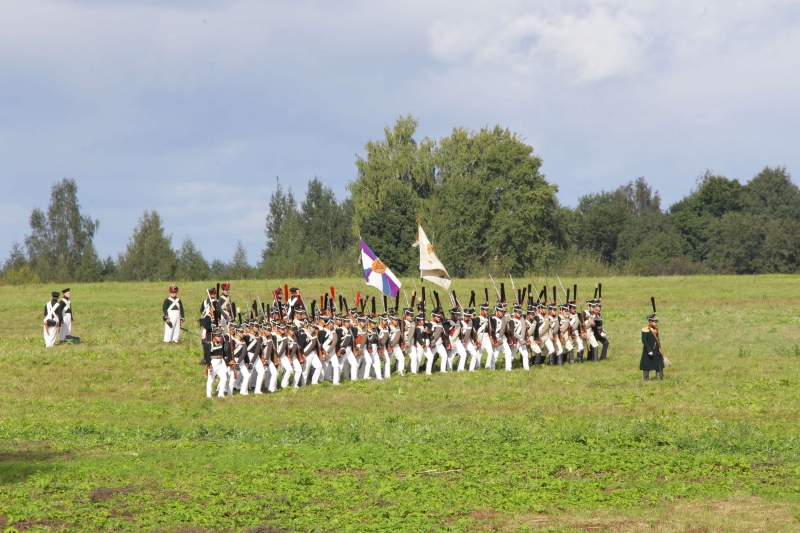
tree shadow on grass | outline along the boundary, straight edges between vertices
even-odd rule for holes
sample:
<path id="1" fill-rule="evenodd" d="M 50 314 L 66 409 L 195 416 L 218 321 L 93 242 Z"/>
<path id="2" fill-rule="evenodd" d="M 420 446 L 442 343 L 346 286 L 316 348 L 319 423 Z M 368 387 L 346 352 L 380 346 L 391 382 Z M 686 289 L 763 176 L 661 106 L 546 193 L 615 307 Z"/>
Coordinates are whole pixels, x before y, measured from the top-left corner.
<path id="1" fill-rule="evenodd" d="M 16 451 L 8 451 L 0 452 L 0 485 L 16 483 L 21 482 L 31 475 L 40 472 L 52 472 L 58 468 L 59 462 L 67 458 L 69 454 L 64 452 L 55 452 L 40 450 L 20 450 Z"/>

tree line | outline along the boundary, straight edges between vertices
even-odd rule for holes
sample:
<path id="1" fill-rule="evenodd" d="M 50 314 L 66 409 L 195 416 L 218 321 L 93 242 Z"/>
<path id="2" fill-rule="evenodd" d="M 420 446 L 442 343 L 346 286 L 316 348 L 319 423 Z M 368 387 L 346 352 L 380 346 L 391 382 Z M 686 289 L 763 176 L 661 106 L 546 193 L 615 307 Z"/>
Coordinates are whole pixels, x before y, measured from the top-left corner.
<path id="1" fill-rule="evenodd" d="M 76 181 L 66 178 L 53 185 L 49 209 L 33 209 L 29 219 L 30 231 L 22 243 L 14 243 L 0 271 L 0 282 L 7 284 L 61 281 L 170 281 L 216 279 L 359 276 L 359 236 L 400 276 L 417 273 L 416 224 L 421 222 L 451 275 L 459 277 L 480 276 L 488 273 L 522 275 L 553 271 L 574 275 L 731 273 L 738 274 L 800 272 L 800 191 L 784 167 L 766 168 L 746 184 L 706 171 L 686 197 L 663 210 L 660 195 L 642 177 L 612 190 L 581 196 L 575 209 L 559 204 L 556 185 L 549 183 L 540 171 L 542 160 L 519 136 L 498 126 L 474 131 L 458 128 L 442 139 L 415 141 L 418 120 L 408 115 L 384 130 L 383 139 L 367 142 L 365 156 L 356 159 L 357 178 L 347 186 L 350 196 L 341 200 L 316 177 L 309 181 L 303 199 L 296 199 L 292 188 L 284 189 L 279 181 L 270 199 L 265 220 L 265 246 L 255 267 L 240 240 L 231 261 L 207 260 L 188 236 L 175 248 L 156 210 L 143 212 L 124 251 L 116 257 L 99 258 L 92 242 L 101 222 L 81 212 Z"/>

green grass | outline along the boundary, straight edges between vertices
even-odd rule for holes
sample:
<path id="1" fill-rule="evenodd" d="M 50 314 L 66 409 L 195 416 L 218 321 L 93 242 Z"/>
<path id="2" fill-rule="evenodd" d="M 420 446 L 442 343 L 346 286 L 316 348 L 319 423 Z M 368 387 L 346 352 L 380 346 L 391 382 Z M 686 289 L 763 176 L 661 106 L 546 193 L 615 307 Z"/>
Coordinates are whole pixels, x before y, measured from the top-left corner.
<path id="1" fill-rule="evenodd" d="M 167 283 L 72 285 L 79 345 L 43 349 L 40 313 L 52 287 L 5 288 L 0 301 L 0 531 L 665 531 L 797 531 L 800 527 L 800 309 L 800 276 L 616 278 L 604 280 L 605 324 L 612 344 L 609 362 L 553 368 L 408 377 L 283 391 L 274 395 L 205 400 L 205 378 L 196 337 L 184 336 L 180 345 L 163 347 L 160 309 Z M 674 363 L 663 382 L 642 383 L 638 367 L 641 330 L 651 294 L 657 298 L 665 351 Z M 205 288 L 201 282 L 180 285 L 190 327 Z M 244 302 L 247 289 L 263 298 L 277 282 L 235 281 L 233 295 Z M 329 285 L 323 280 L 297 280 L 306 295 L 321 293 Z M 454 284 L 462 299 L 484 283 L 459 280 Z M 351 296 L 359 286 L 354 279 L 336 281 Z M 577 280 L 584 297 L 595 281 Z"/>

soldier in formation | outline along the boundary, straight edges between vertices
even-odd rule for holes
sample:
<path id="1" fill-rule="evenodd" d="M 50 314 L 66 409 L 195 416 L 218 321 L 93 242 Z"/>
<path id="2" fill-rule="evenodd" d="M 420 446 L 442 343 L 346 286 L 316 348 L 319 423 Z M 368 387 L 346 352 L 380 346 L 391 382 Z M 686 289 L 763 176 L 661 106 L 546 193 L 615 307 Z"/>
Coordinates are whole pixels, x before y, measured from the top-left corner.
<path id="1" fill-rule="evenodd" d="M 535 298 L 528 288 L 517 292 L 514 302 L 507 302 L 503 283 L 496 304 L 489 306 L 488 290 L 484 290 L 485 301 L 476 308 L 476 294 L 472 291 L 468 306 L 462 306 L 454 291 L 449 296 L 453 305 L 445 315 L 437 292 L 433 290 L 434 302 L 427 301 L 424 288 L 419 301 L 415 291 L 407 308 L 399 308 L 399 294 L 391 308 L 383 297 L 383 313 L 377 314 L 376 298 L 366 299 L 357 294 L 352 308 L 343 295 L 336 296 L 334 290 L 306 303 L 298 288 L 285 286 L 274 291 L 269 306 L 257 300 L 244 312 L 232 302 L 229 283 L 223 283 L 220 290 L 210 287 L 200 307 L 201 336 L 207 372 L 207 396 L 211 397 L 217 380 L 217 396 L 257 394 L 275 393 L 282 389 L 321 384 L 324 380 L 338 386 L 341 379 L 391 379 L 392 374 L 447 372 L 477 371 L 485 357 L 484 368 L 494 370 L 502 356 L 505 370 L 511 371 L 518 356 L 518 366 L 527 371 L 531 366 L 575 364 L 606 359 L 608 343 L 602 325 L 600 297 L 586 301 L 586 310 L 581 312 L 576 299 L 558 302 L 555 286 L 551 295 L 545 287 Z M 177 287 L 173 286 L 164 305 L 165 325 L 181 323 L 183 306 L 177 298 Z"/>

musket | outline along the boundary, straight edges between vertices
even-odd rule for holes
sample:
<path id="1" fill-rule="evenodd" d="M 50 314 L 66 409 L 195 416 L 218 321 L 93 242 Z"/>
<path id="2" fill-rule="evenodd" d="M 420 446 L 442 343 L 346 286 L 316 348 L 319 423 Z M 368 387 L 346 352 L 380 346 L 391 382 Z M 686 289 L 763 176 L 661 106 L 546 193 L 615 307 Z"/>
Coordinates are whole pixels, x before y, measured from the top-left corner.
<path id="1" fill-rule="evenodd" d="M 499 302 L 500 299 L 500 292 L 498 291 L 496 283 L 491 274 L 489 274 L 489 276 L 491 280 Z"/>
<path id="2" fill-rule="evenodd" d="M 238 379 L 236 368 L 237 364 L 235 359 L 234 340 L 234 336 L 231 332 L 232 325 L 229 321 L 228 325 L 230 341 L 231 357 L 232 366 L 233 370 L 233 374 L 234 380 Z"/>
<path id="3" fill-rule="evenodd" d="M 206 289 L 209 302 L 209 310 L 214 320 L 215 325 L 219 326 L 219 321 L 216 314 L 215 309 L 214 300 L 211 298 L 210 293 L 208 289 Z"/>
<path id="4" fill-rule="evenodd" d="M 658 342 L 658 346 L 659 352 L 664 362 L 668 366 L 672 366 L 671 362 L 664 354 L 662 350 L 661 343 L 659 335 L 657 328 L 654 334 Z M 651 302 L 654 314 L 656 314 L 656 307 L 655 300 L 653 296 L 651 296 Z"/>
<path id="5" fill-rule="evenodd" d="M 182 326 L 181 325 L 180 329 L 192 335 L 200 337 L 200 335 Z"/>
<path id="6" fill-rule="evenodd" d="M 565 295 L 567 295 L 567 300 L 569 300 L 569 295 L 568 297 L 567 292 L 564 287 L 562 282 L 561 282 L 560 278 L 556 272 L 556 274 L 557 278 Z"/>
<path id="7" fill-rule="evenodd" d="M 405 290 L 403 290 L 403 294 L 406 302 L 407 308 L 410 307 L 408 298 L 407 294 Z"/>
<path id="8" fill-rule="evenodd" d="M 513 280 L 513 278 L 509 272 L 509 276 L 512 288 L 513 294 L 516 294 L 517 302 L 515 303 L 521 303 L 519 300 L 519 293 L 517 293 Z"/>

